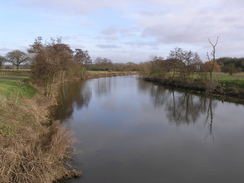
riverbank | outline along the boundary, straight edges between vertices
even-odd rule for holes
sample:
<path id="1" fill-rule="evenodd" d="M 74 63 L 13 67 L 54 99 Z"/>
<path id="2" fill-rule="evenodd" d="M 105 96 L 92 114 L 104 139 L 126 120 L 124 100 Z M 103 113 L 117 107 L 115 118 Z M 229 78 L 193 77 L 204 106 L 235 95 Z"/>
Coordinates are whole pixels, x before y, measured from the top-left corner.
<path id="1" fill-rule="evenodd" d="M 244 85 L 242 80 L 234 79 L 228 79 L 221 77 L 220 77 L 216 80 L 213 82 L 203 80 L 195 79 L 184 79 L 180 78 L 170 79 L 157 77 L 153 77 L 147 76 L 148 77 L 143 77 L 142 76 L 143 80 L 155 83 L 155 84 L 164 85 L 165 87 L 172 88 L 178 90 L 185 90 L 194 93 L 209 96 L 222 100 L 230 101 L 238 103 L 244 103 Z"/>
<path id="2" fill-rule="evenodd" d="M 49 99 L 43 95 L 41 89 L 38 89 L 18 78 L 12 78 L 8 79 L 0 79 L 0 112 L 1 116 L 0 121 L 0 182 L 20 182 L 24 183 L 31 182 L 35 182 L 46 183 L 72 176 L 77 176 L 81 174 L 72 169 L 69 161 L 73 152 L 72 147 L 74 140 L 72 137 L 72 132 L 67 128 L 60 125 L 58 121 L 51 121 L 50 118 L 48 109 L 51 104 Z"/>
<path id="3" fill-rule="evenodd" d="M 70 162 L 72 154 L 74 153 L 73 144 L 75 141 L 71 130 L 64 126 L 60 125 L 59 121 L 53 121 L 50 112 L 50 107 L 56 104 L 56 99 L 58 86 L 58 82 L 51 88 L 53 89 L 52 94 L 49 98 L 45 96 L 42 88 L 38 88 L 28 83 L 29 79 L 27 78 L 17 78 L 8 76 L 0 79 L 0 155 L 0 182 L 33 182 L 46 183 L 73 177 L 81 176 L 81 172 L 74 170 Z M 109 72 L 105 73 L 93 73 L 87 74 L 81 79 L 89 79 L 94 78 L 138 74 L 134 72 Z"/>
<path id="4" fill-rule="evenodd" d="M 194 95 L 187 92 L 178 92 L 174 90 L 169 90 L 151 83 L 138 80 L 138 76 L 118 77 L 94 79 L 79 82 L 73 82 L 62 87 L 63 95 L 58 113 L 60 118 L 72 128 L 77 138 L 82 143 L 76 143 L 75 147 L 83 153 L 74 156 L 74 164 L 82 171 L 84 176 L 69 182 L 78 183 L 86 182 L 95 183 L 105 182 L 118 183 L 148 183 L 152 182 L 181 183 L 209 182 L 216 182 L 227 183 L 232 182 L 233 177 L 237 177 L 234 182 L 242 179 L 243 156 L 244 150 L 239 141 L 244 135 L 243 130 L 244 106 L 228 102 L 224 102 L 207 97 Z M 213 180 L 213 174 L 217 181 Z"/>

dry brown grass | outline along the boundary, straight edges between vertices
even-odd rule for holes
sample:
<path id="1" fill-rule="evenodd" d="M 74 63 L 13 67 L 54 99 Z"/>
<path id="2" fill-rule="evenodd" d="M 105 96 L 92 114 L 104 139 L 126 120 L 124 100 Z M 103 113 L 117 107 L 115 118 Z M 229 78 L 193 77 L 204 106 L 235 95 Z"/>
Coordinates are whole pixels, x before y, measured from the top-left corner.
<path id="1" fill-rule="evenodd" d="M 64 126 L 62 126 L 57 122 L 51 122 L 47 108 L 48 106 L 48 99 L 40 95 L 32 99 L 19 100 L 17 104 L 15 100 L 1 101 L 0 106 L 0 113 L 1 111 L 0 121 L 10 126 L 9 128 L 5 128 L 0 135 L 0 183 L 6 183 L 10 182 L 17 183 L 49 183 L 69 175 L 74 172 L 69 164 L 70 157 L 73 152 L 72 145 L 74 141 L 71 130 Z M 10 134 L 7 132 L 9 131 L 13 132 Z"/>
<path id="2" fill-rule="evenodd" d="M 1 157 L 0 160 L 0 182 L 33 182 L 48 183 L 61 178 L 69 173 L 69 168 L 67 162 L 69 159 L 72 152 L 71 149 L 72 140 L 70 140 L 70 132 L 66 129 L 58 127 L 58 124 L 50 127 L 46 133 L 41 134 L 37 134 L 30 128 L 24 126 L 18 134 L 19 135 L 9 136 L 6 144 L 6 139 L 2 136 L 0 140 L 1 144 L 3 145 L 0 150 Z"/>

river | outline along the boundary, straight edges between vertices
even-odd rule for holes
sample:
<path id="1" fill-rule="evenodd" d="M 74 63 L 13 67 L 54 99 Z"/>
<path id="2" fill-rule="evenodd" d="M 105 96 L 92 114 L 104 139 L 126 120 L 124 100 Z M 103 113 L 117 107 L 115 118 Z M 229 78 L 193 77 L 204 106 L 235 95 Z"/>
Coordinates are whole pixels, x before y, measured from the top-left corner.
<path id="1" fill-rule="evenodd" d="M 74 145 L 80 153 L 74 156 L 74 164 L 84 175 L 80 178 L 71 182 L 90 183 L 208 183 L 240 183 L 244 181 L 244 175 L 243 171 L 244 161 L 244 106 L 195 95 L 188 93 L 165 89 L 163 86 L 159 86 L 137 79 L 137 75 L 94 79 L 66 84 L 61 88 L 59 106 L 57 111 L 56 118 L 62 120 L 63 124 L 70 126 L 79 142 Z"/>

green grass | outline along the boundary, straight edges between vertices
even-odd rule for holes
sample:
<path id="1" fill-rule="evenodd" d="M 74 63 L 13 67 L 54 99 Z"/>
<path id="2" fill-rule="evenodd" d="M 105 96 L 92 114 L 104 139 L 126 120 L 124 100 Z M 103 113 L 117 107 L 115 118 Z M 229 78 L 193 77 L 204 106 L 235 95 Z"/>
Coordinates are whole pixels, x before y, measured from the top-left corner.
<path id="1" fill-rule="evenodd" d="M 22 99 L 23 98 L 30 98 L 34 96 L 37 92 L 37 90 L 32 86 L 22 81 L 27 79 L 17 78 L 13 78 L 9 79 L 0 79 L 0 130 L 0 134 L 8 135 L 12 135 L 16 134 L 14 133 L 16 125 L 13 124 L 11 119 L 15 117 L 11 115 L 10 116 L 11 112 L 9 112 L 15 108 L 17 103 L 17 106 L 21 105 L 21 107 L 24 103 Z"/>
<path id="2" fill-rule="evenodd" d="M 7 99 L 19 97 L 23 97 L 30 98 L 37 93 L 37 90 L 32 86 L 22 81 L 24 79 L 16 78 L 10 79 L 0 79 L 0 97 L 3 98 Z"/>
<path id="3" fill-rule="evenodd" d="M 224 86 L 229 87 L 236 87 L 242 89 L 244 89 L 244 73 L 240 73 L 232 75 L 227 74 L 223 73 L 216 73 L 216 77 L 218 81 L 218 83 L 219 83 Z"/>
<path id="4" fill-rule="evenodd" d="M 244 90 L 244 72 L 240 73 L 235 73 L 237 74 L 230 75 L 226 73 L 220 72 L 216 72 L 214 73 L 213 74 L 214 78 L 217 79 L 218 83 L 218 85 L 223 87 L 227 89 L 231 89 L 236 88 L 234 89 Z M 198 72 L 189 76 L 190 79 L 194 79 L 196 81 L 204 80 L 209 81 L 210 79 L 209 73 Z M 151 74 L 152 77 L 161 78 L 162 78 L 163 74 L 159 72 L 154 72 L 156 73 Z M 172 73 L 168 71 L 167 76 L 168 77 L 172 76 Z M 176 72 L 175 77 L 179 77 L 180 76 L 178 72 L 177 74 Z M 186 77 L 185 79 L 187 79 Z"/>
<path id="5" fill-rule="evenodd" d="M 96 74 L 103 73 L 107 73 L 109 71 L 85 71 L 89 74 Z"/>
<path id="6" fill-rule="evenodd" d="M 233 87 L 241 89 L 244 89 L 244 73 L 239 73 L 232 75 L 227 74 L 227 73 L 220 72 L 216 72 L 214 73 L 213 74 L 214 78 L 216 78 L 219 84 L 225 87 L 229 88 L 233 88 Z M 193 75 L 194 79 L 198 80 L 199 79 L 202 77 L 199 75 Z M 210 80 L 209 74 L 207 72 L 207 75 L 206 75 L 209 80 Z"/>

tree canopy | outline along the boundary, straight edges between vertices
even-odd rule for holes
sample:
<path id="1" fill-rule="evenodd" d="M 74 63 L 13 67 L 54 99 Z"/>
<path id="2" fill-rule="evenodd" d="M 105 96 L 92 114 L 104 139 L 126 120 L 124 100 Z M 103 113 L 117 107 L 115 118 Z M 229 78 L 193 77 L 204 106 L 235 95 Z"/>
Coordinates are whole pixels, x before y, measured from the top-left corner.
<path id="1" fill-rule="evenodd" d="M 29 60 L 30 58 L 27 53 L 24 52 L 19 50 L 16 50 L 9 52 L 6 54 L 5 61 L 11 63 L 18 68 L 16 69 L 18 70 L 20 65 L 21 64 Z"/>
<path id="2" fill-rule="evenodd" d="M 38 37 L 35 41 L 30 47 L 28 51 L 32 56 L 31 73 L 31 77 L 34 82 L 40 85 L 44 85 L 51 84 L 55 79 L 61 82 L 65 79 L 72 78 L 81 78 L 84 71 L 84 58 L 82 53 L 84 53 L 86 58 L 90 58 L 88 52 L 84 52 L 80 49 L 72 50 L 69 45 L 62 43 L 61 38 L 53 39 L 49 42 L 42 43 L 42 37 Z"/>

